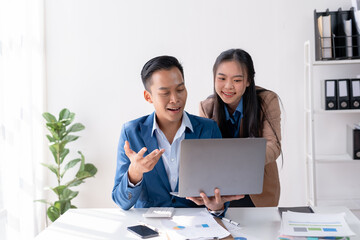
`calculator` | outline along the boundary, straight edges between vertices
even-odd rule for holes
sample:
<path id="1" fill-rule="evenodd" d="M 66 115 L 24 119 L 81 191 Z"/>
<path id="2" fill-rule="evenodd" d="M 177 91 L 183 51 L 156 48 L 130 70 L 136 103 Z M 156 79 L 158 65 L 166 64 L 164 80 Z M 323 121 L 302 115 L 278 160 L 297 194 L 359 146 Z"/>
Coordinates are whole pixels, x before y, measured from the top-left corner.
<path id="1" fill-rule="evenodd" d="M 173 216 L 175 210 L 174 207 L 150 207 L 143 215 L 144 217 L 151 218 L 169 218 Z"/>

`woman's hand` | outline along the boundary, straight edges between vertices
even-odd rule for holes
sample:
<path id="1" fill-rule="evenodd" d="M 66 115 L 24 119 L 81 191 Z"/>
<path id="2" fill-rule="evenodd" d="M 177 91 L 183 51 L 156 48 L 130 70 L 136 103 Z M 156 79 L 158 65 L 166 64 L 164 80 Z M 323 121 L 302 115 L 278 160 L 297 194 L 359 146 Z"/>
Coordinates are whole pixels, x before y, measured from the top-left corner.
<path id="1" fill-rule="evenodd" d="M 187 197 L 186 199 L 190 200 L 197 204 L 198 205 L 204 205 L 209 209 L 213 211 L 223 210 L 224 208 L 224 203 L 229 201 L 238 200 L 244 198 L 244 195 L 233 195 L 221 196 L 220 194 L 220 190 L 217 188 L 215 188 L 214 193 L 215 197 L 207 197 L 205 193 L 201 192 L 199 197 Z"/>

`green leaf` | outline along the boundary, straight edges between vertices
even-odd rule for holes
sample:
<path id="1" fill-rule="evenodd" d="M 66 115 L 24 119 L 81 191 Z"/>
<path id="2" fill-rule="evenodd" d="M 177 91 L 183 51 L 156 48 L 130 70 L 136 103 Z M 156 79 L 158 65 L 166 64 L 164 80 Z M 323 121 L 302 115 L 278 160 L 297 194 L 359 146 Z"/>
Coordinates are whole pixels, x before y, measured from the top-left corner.
<path id="1" fill-rule="evenodd" d="M 87 178 L 92 177 L 96 174 L 97 170 L 97 169 L 93 164 L 87 163 L 89 164 L 85 164 L 84 169 L 83 171 L 80 171 L 80 169 L 76 175 L 76 177 L 80 179 L 84 179 Z"/>
<path id="2" fill-rule="evenodd" d="M 60 140 L 60 139 L 57 133 L 54 129 L 48 127 L 48 129 L 52 135 L 56 140 Z"/>
<path id="3" fill-rule="evenodd" d="M 53 204 L 49 202 L 45 199 L 40 199 L 38 200 L 34 200 L 34 202 L 39 202 L 51 205 Z"/>
<path id="4" fill-rule="evenodd" d="M 61 201 L 56 201 L 54 204 L 54 205 L 58 210 L 59 208 L 60 214 L 64 214 L 69 208 L 70 210 L 71 205 L 70 200 L 59 200 Z"/>
<path id="5" fill-rule="evenodd" d="M 60 152 L 64 151 L 65 145 L 69 142 L 66 140 L 64 140 L 60 142 L 59 147 L 59 152 Z"/>
<path id="6" fill-rule="evenodd" d="M 48 137 L 49 142 L 51 142 L 51 143 L 56 141 L 57 140 L 49 135 L 46 135 L 47 139 Z"/>
<path id="7" fill-rule="evenodd" d="M 77 186 L 84 182 L 83 180 L 74 180 L 76 181 L 72 181 L 66 184 L 68 187 L 72 187 Z"/>
<path id="8" fill-rule="evenodd" d="M 59 144 L 57 143 L 50 145 L 49 148 L 53 155 L 56 163 L 58 164 L 59 163 L 58 154 L 57 156 L 58 152 L 58 148 Z"/>
<path id="9" fill-rule="evenodd" d="M 70 125 L 73 121 L 75 117 L 75 113 L 70 113 L 70 115 L 67 121 L 64 123 L 66 127 L 67 126 Z"/>
<path id="10" fill-rule="evenodd" d="M 80 171 L 84 171 L 85 167 L 85 158 L 83 154 L 82 155 L 81 151 L 78 151 L 78 152 L 81 156 L 81 164 L 79 170 Z"/>
<path id="11" fill-rule="evenodd" d="M 79 162 L 82 160 L 78 158 L 73 160 L 72 160 L 66 164 L 64 171 L 65 169 L 65 171 L 73 167 Z"/>
<path id="12" fill-rule="evenodd" d="M 79 191 L 73 191 L 69 196 L 70 199 L 72 199 L 76 197 L 78 195 Z"/>
<path id="13" fill-rule="evenodd" d="M 51 206 L 50 206 L 47 211 L 47 214 L 50 220 L 53 222 L 60 217 L 60 213 L 59 209 L 55 208 L 57 207 Z"/>
<path id="14" fill-rule="evenodd" d="M 56 122 L 52 123 L 46 123 L 47 128 L 50 130 L 50 129 L 52 130 L 56 130 L 60 127 L 58 127 L 58 123 Z"/>
<path id="15" fill-rule="evenodd" d="M 66 130 L 65 126 L 62 126 L 60 130 L 59 131 L 59 136 L 60 140 L 63 140 L 66 135 L 68 134 Z"/>
<path id="16" fill-rule="evenodd" d="M 85 171 L 78 171 L 76 175 L 77 178 L 82 179 L 88 178 L 92 176 L 91 175 L 89 172 Z"/>
<path id="17" fill-rule="evenodd" d="M 60 200 L 61 200 L 65 201 L 70 200 L 74 198 L 78 195 L 79 192 L 77 191 L 73 191 L 68 188 L 65 188 L 61 195 L 60 196 Z"/>
<path id="18" fill-rule="evenodd" d="M 59 121 L 64 119 L 68 119 L 70 115 L 70 111 L 68 109 L 64 108 L 64 110 L 63 108 L 59 114 Z"/>
<path id="19" fill-rule="evenodd" d="M 68 135 L 66 136 L 62 139 L 68 141 L 66 142 L 71 142 L 76 140 L 80 137 L 78 136 L 72 135 Z"/>
<path id="20" fill-rule="evenodd" d="M 85 164 L 85 171 L 86 171 L 92 176 L 93 176 L 97 173 L 97 169 L 93 164 L 89 163 L 87 164 Z"/>
<path id="21" fill-rule="evenodd" d="M 43 113 L 42 115 L 46 120 L 48 122 L 56 122 L 57 121 L 55 117 L 51 114 L 47 112 Z"/>
<path id="22" fill-rule="evenodd" d="M 40 164 L 46 167 L 54 173 L 57 175 L 55 176 L 59 176 L 59 173 L 57 167 L 54 165 L 47 164 L 43 163 Z"/>
<path id="23" fill-rule="evenodd" d="M 72 206 L 69 208 L 76 209 L 78 208 L 74 205 L 70 205 Z"/>
<path id="24" fill-rule="evenodd" d="M 63 193 L 65 189 L 66 191 L 67 187 L 66 185 L 60 185 L 54 188 L 50 188 L 59 196 L 61 196 Z"/>
<path id="25" fill-rule="evenodd" d="M 73 167 L 79 162 L 82 160 L 80 159 L 76 159 L 72 160 L 66 164 L 63 172 L 61 175 L 62 178 L 63 176 L 66 172 L 67 170 Z"/>
<path id="26" fill-rule="evenodd" d="M 71 208 L 71 205 L 70 200 L 68 201 L 66 201 L 63 208 L 62 209 L 61 214 L 65 213 L 67 210 Z"/>
<path id="27" fill-rule="evenodd" d="M 81 131 L 81 130 L 85 129 L 85 126 L 83 124 L 79 123 L 76 123 L 72 125 L 67 131 L 68 133 L 73 132 Z"/>
<path id="28" fill-rule="evenodd" d="M 65 158 L 68 154 L 69 153 L 69 149 L 65 148 L 64 148 L 62 152 L 60 154 L 60 162 L 62 163 Z"/>

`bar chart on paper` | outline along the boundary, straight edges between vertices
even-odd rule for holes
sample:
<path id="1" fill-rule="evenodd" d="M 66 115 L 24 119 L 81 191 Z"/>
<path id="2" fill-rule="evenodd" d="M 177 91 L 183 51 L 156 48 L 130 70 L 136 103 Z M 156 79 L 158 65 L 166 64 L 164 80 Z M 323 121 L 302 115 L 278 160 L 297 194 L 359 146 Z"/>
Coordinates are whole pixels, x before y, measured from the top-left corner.
<path id="1" fill-rule="evenodd" d="M 283 214 L 282 223 L 280 231 L 283 235 L 294 236 L 303 236 L 309 237 L 313 236 L 320 237 L 339 237 L 350 236 L 354 235 L 354 234 L 346 222 L 344 217 L 345 215 L 344 213 L 332 214 L 299 213 L 291 212 L 284 212 Z"/>

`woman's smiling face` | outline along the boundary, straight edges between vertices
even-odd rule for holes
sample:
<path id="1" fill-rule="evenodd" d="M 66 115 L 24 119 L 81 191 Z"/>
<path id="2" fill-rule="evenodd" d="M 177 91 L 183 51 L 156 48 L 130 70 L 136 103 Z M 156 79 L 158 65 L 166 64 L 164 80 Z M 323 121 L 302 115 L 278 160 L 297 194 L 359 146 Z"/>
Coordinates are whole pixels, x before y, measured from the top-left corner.
<path id="1" fill-rule="evenodd" d="M 231 61 L 225 61 L 220 64 L 219 65 L 216 71 L 215 78 L 215 90 L 225 104 L 227 104 L 230 108 L 230 109 L 234 111 L 238 105 L 246 89 L 249 85 L 249 81 L 247 79 L 247 73 L 244 67 L 241 66 L 238 62 L 230 60 Z"/>

